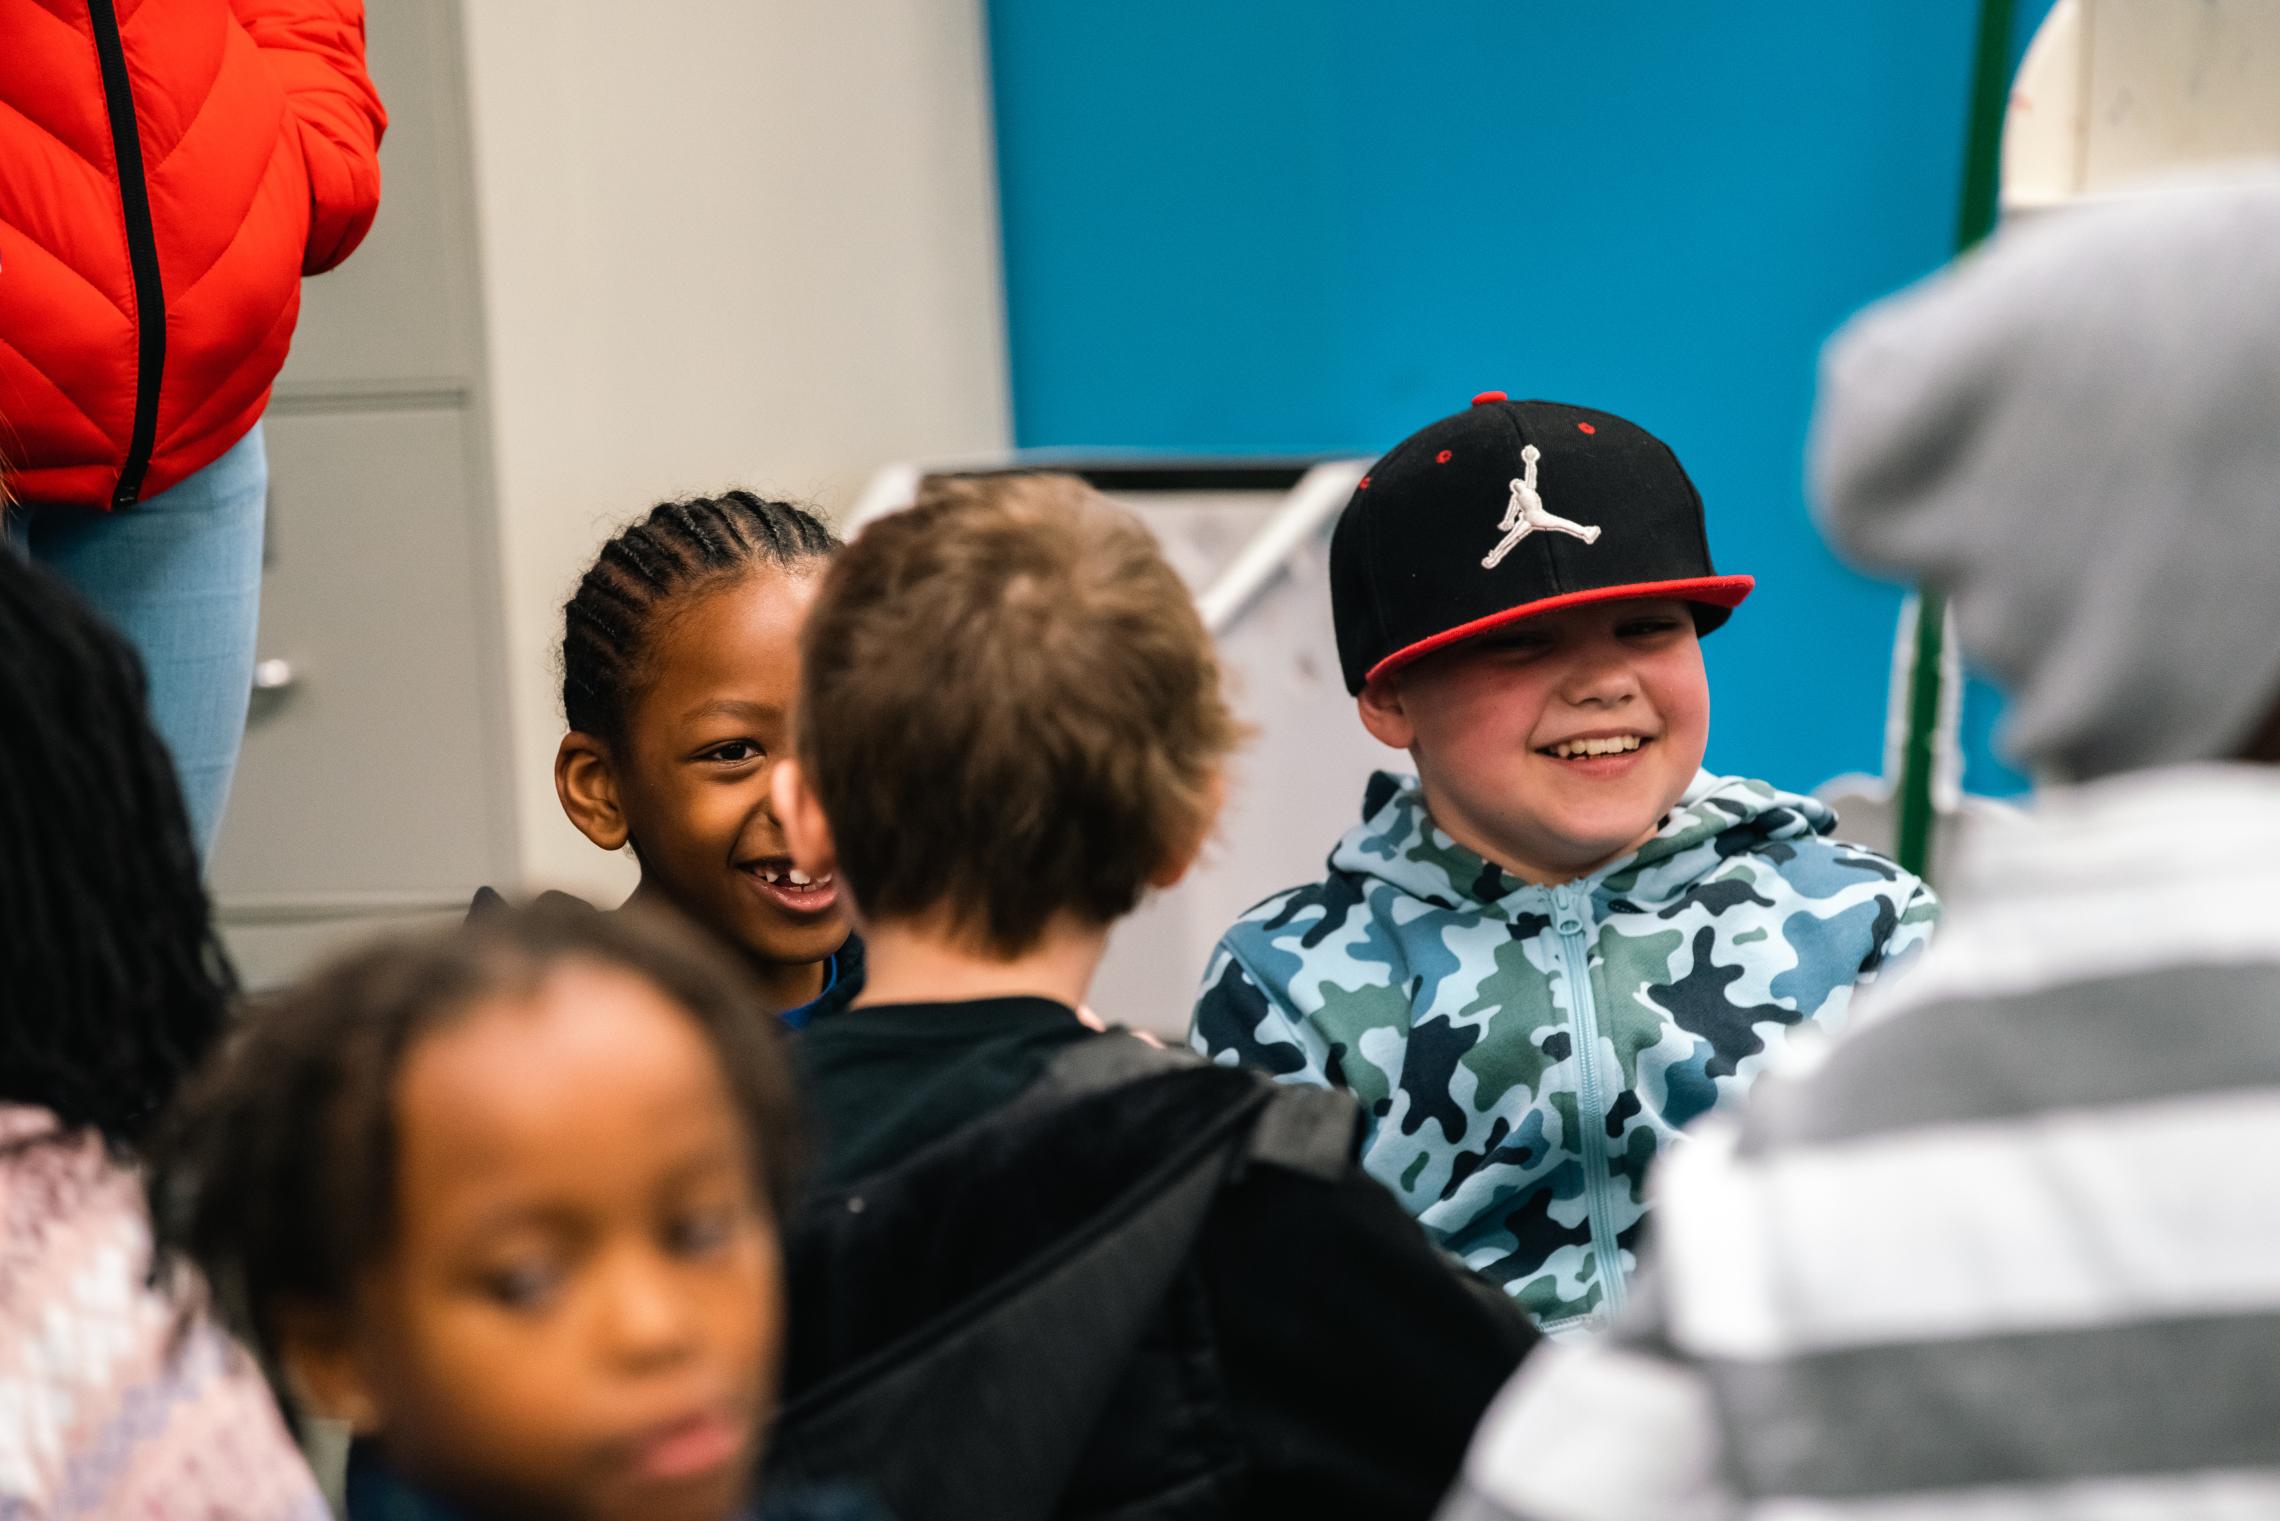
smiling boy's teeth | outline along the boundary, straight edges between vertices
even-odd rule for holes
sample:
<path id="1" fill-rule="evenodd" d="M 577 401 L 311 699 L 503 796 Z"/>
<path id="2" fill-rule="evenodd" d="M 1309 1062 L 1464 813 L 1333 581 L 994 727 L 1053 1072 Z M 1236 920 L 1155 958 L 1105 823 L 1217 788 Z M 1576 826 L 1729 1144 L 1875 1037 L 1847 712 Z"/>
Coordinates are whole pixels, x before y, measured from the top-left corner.
<path id="1" fill-rule="evenodd" d="M 1625 753 L 1638 749 L 1641 743 L 1639 735 L 1585 739 L 1563 742 L 1551 748 L 1557 758 L 1568 759 L 1581 757 Z"/>
<path id="2" fill-rule="evenodd" d="M 829 873 L 814 877 L 796 868 L 781 869 L 771 866 L 758 866 L 749 869 L 764 882 L 771 885 L 788 885 L 794 888 L 809 889 L 819 889 L 832 885 L 836 877 Z"/>

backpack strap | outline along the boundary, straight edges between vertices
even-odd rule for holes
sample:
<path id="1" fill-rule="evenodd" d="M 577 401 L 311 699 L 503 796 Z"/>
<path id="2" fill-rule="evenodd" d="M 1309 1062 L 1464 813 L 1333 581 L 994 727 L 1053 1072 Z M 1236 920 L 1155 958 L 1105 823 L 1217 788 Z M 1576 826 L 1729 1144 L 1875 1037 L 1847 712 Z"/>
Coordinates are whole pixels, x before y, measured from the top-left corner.
<path id="1" fill-rule="evenodd" d="M 1348 1092 L 1310 1085 L 1269 1083 L 1264 1108 L 1251 1136 L 1245 1162 L 1276 1166 L 1328 1181 L 1337 1180 L 1355 1163 L 1362 1122 L 1361 1110 Z M 1006 1109 L 1009 1113 L 1066 1102 L 1166 1072 L 1214 1065 L 1192 1051 L 1166 1049 L 1121 1030 L 1102 1038 L 1077 1042 L 1059 1054 L 1035 1083 Z"/>
<path id="2" fill-rule="evenodd" d="M 1361 1111 L 1351 1095 L 1343 1091 L 1310 1086 L 1277 1084 L 1261 1117 L 1252 1132 L 1247 1162 L 1270 1165 L 1311 1176 L 1326 1182 L 1336 1181 L 1355 1165 L 1362 1123 Z"/>
<path id="3" fill-rule="evenodd" d="M 1046 1521 L 1057 1514 L 1071 1476 L 1136 1348 L 1188 1259 L 1247 1130 L 1222 1126 L 1164 1172 L 1118 1201 L 1110 1215 L 1027 1274 L 917 1337 L 806 1392 L 781 1412 L 770 1445 L 767 1482 L 858 1482 L 901 1521 Z"/>
<path id="4" fill-rule="evenodd" d="M 824 1379 L 783 1408 L 770 1443 L 768 1483 L 860 1482 L 901 1521 L 1047 1521 L 1059 1513 L 1068 1483 L 1136 1349 L 1194 1250 L 1221 1189 L 1252 1165 L 1274 1165 L 1330 1179 L 1352 1166 L 1361 1115 L 1343 1092 L 1259 1082 L 1239 1102 L 1218 1105 L 1215 1117 L 1074 1233 L 974 1300 Z M 1071 1044 L 984 1125 L 1014 1129 L 1075 1105 L 1115 1104 L 1117 1091 L 1177 1073 L 1209 1070 L 1203 1058 L 1119 1032 Z"/>
<path id="5" fill-rule="evenodd" d="M 1074 1041 L 1057 1052 L 1034 1081 L 998 1112 L 1013 1117 L 1085 1098 L 1155 1076 L 1210 1065 L 1203 1058 L 1185 1049 L 1168 1049 L 1125 1030 L 1113 1030 L 1094 1037 Z"/>

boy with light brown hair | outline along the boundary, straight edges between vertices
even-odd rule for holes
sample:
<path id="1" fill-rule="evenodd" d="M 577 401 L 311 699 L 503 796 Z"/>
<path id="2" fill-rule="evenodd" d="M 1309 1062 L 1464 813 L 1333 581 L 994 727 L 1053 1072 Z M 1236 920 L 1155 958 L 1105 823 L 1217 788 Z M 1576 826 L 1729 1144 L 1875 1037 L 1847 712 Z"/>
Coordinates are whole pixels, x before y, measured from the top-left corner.
<path id="1" fill-rule="evenodd" d="M 776 804 L 793 855 L 806 872 L 836 871 L 870 947 L 869 984 L 853 1008 L 803 1034 L 799 1051 L 819 1134 L 819 1190 L 788 1242 L 795 1325 L 775 1461 L 781 1473 L 865 1483 L 902 1517 L 1317 1513 L 1423 1516 L 1454 1472 L 1467 1425 L 1533 1338 L 1516 1307 L 1448 1262 L 1354 1160 L 1360 1119 L 1345 1096 L 1286 1087 L 1090 1028 L 1078 1016 L 1114 921 L 1188 868 L 1212 828 L 1236 726 L 1193 600 L 1139 522 L 1072 477 L 1031 475 L 932 482 L 915 507 L 869 527 L 830 569 L 806 629 L 797 758 L 777 770 Z"/>

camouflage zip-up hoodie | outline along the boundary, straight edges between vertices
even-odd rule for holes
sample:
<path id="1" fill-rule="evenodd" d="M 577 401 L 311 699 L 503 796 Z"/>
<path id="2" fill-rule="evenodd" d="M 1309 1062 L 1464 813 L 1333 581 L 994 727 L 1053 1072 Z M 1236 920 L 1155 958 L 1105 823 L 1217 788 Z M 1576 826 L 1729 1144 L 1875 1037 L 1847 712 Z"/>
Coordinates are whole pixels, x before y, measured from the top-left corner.
<path id="1" fill-rule="evenodd" d="M 1699 1114 L 1737 1099 L 1800 1025 L 1839 1023 L 1857 987 L 1922 945 L 1938 913 L 1929 888 L 1875 853 L 1827 839 L 1835 816 L 1814 800 L 1703 772 L 1643 848 L 1576 882 L 1545 888 L 1512 877 L 1433 827 L 1415 782 L 1380 772 L 1365 794 L 1363 821 L 1335 847 L 1326 880 L 1275 895 L 1247 913 L 1223 936 L 1207 970 L 1190 1040 L 1200 1051 L 1289 1079 L 1351 1088 L 1371 1116 L 1362 1159 L 1444 1246 L 1512 1292 L 1548 1332 L 1582 1328 L 1621 1306 L 1624 1280 L 1645 1214 L 1643 1178 L 1658 1149 Z"/>

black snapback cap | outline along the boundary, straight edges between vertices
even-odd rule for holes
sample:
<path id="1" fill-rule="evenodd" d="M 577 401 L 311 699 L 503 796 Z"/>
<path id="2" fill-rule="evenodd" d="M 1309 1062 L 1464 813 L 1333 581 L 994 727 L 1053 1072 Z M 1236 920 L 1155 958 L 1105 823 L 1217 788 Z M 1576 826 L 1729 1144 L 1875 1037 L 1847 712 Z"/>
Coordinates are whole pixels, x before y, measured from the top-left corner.
<path id="1" fill-rule="evenodd" d="M 1385 453 L 1362 479 L 1336 522 L 1331 549 L 1331 591 L 1341 666 L 1349 692 L 1417 658 L 1512 622 L 1574 605 L 1629 598 L 1667 598 L 1694 603 L 1700 632 L 1716 629 L 1753 588 L 1753 577 L 1717 575 L 1712 567 L 1699 495 L 1669 447 L 1637 425 L 1606 412 L 1545 401 L 1512 401 L 1494 390 L 1477 395 L 1469 409 L 1426 426 Z"/>

